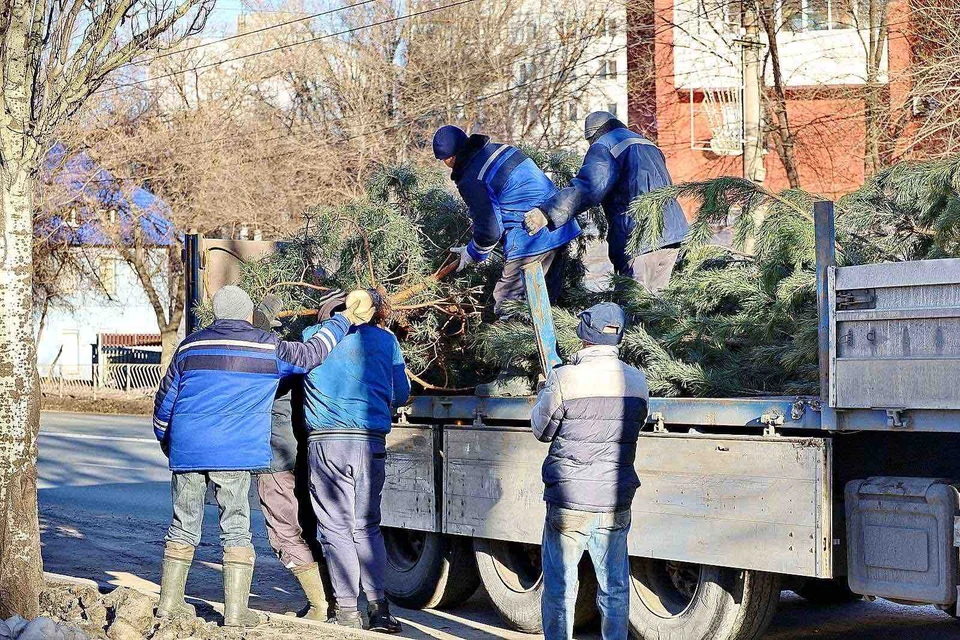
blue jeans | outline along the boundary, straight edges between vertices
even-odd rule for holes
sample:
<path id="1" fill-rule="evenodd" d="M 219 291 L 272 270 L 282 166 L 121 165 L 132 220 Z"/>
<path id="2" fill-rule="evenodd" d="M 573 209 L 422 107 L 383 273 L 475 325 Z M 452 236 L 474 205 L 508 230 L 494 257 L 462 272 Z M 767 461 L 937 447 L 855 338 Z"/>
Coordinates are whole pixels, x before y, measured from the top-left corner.
<path id="1" fill-rule="evenodd" d="M 597 603 L 602 617 L 602 640 L 626 640 L 628 633 L 630 575 L 627 541 L 631 520 L 630 510 L 613 513 L 597 513 L 566 509 L 548 505 L 542 544 L 542 559 L 544 586 L 542 605 L 543 628 L 545 640 L 570 640 L 573 636 L 574 614 L 578 588 L 578 565 L 585 550 L 589 551 L 598 581 Z"/>
<path id="2" fill-rule="evenodd" d="M 173 508 L 173 517 L 165 540 L 197 547 L 200 543 L 205 504 L 204 500 L 208 482 L 214 485 L 215 497 L 218 504 L 222 547 L 251 547 L 249 490 L 251 481 L 251 471 L 209 471 L 205 472 L 176 472 L 172 474 L 171 489 Z"/>

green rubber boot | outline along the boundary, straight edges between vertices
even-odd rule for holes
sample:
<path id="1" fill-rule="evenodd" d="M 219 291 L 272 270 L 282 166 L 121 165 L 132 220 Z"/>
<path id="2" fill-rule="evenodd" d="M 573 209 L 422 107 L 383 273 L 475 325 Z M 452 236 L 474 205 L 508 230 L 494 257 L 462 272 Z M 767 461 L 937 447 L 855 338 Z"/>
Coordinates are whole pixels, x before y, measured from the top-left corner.
<path id="1" fill-rule="evenodd" d="M 328 618 L 328 605 L 318 563 L 314 563 L 292 568 L 292 572 L 300 584 L 308 600 L 307 606 L 295 615 L 298 617 L 321 622 L 325 622 Z"/>
<path id="2" fill-rule="evenodd" d="M 166 542 L 163 560 L 160 599 L 157 609 L 156 615 L 161 618 L 177 616 L 185 616 L 192 617 L 196 615 L 195 607 L 187 603 L 184 598 L 186 582 L 194 553 L 194 547 L 186 544 L 174 542 Z"/>
<path id="3" fill-rule="evenodd" d="M 261 621 L 259 615 L 248 608 L 250 590 L 254 568 L 254 554 L 253 549 L 245 547 L 225 547 L 223 553 L 224 620 L 224 627 L 253 627 L 259 625 Z"/>

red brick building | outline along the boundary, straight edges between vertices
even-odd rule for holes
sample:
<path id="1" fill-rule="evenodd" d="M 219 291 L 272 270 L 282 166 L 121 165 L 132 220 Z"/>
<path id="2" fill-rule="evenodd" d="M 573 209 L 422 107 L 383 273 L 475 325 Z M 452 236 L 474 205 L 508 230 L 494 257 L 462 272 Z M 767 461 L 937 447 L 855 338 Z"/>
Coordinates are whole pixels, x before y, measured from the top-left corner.
<path id="1" fill-rule="evenodd" d="M 741 124 L 740 15 L 732 16 L 737 3 L 720 0 L 656 0 L 653 14 L 630 13 L 628 83 L 630 124 L 652 136 L 664 152 L 675 182 L 725 175 L 742 175 L 742 157 L 737 151 Z M 866 76 L 866 34 L 856 26 L 866 24 L 864 12 L 870 0 L 785 0 L 779 5 L 777 41 L 785 79 L 788 117 L 796 138 L 795 155 L 802 188 L 834 198 L 859 186 L 864 182 L 864 80 Z M 881 67 L 884 108 L 892 115 L 903 114 L 910 87 L 903 78 L 911 60 L 908 5 L 905 0 L 891 0 L 888 6 L 889 35 Z M 764 186 L 776 190 L 789 186 L 784 166 L 768 135 L 764 164 L 766 171 Z M 735 132 L 737 146 L 723 140 L 723 127 Z M 769 60 L 765 66 L 767 88 L 772 85 Z M 909 117 L 901 125 L 910 129 Z"/>

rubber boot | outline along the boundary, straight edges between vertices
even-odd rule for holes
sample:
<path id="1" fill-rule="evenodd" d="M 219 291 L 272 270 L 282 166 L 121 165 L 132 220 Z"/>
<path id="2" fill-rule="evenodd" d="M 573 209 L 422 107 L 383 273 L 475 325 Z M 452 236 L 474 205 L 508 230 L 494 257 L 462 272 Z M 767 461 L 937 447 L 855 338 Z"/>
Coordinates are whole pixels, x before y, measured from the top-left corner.
<path id="1" fill-rule="evenodd" d="M 225 627 L 252 627 L 260 624 L 260 616 L 248 608 L 249 596 L 253 573 L 255 556 L 252 548 L 244 547 L 225 547 L 223 551 L 224 622 Z"/>
<path id="2" fill-rule="evenodd" d="M 194 552 L 194 547 L 190 545 L 176 542 L 166 542 L 163 560 L 160 599 L 157 609 L 156 616 L 162 618 L 176 616 L 182 616 L 195 617 L 196 613 L 194 605 L 187 604 L 184 598 L 185 587 Z"/>
<path id="3" fill-rule="evenodd" d="M 390 614 L 388 602 L 385 599 L 372 601 L 368 603 L 369 630 L 376 632 L 390 634 L 396 634 L 402 631 L 401 623 L 394 617 Z"/>
<path id="4" fill-rule="evenodd" d="M 493 381 L 478 385 L 475 390 L 475 395 L 479 397 L 517 397 L 533 395 L 534 390 L 526 373 L 517 367 L 509 364 L 501 370 Z"/>
<path id="5" fill-rule="evenodd" d="M 293 567 L 291 571 L 300 584 L 308 600 L 308 604 L 300 612 L 296 613 L 297 617 L 323 622 L 328 619 L 328 605 L 318 563 Z"/>

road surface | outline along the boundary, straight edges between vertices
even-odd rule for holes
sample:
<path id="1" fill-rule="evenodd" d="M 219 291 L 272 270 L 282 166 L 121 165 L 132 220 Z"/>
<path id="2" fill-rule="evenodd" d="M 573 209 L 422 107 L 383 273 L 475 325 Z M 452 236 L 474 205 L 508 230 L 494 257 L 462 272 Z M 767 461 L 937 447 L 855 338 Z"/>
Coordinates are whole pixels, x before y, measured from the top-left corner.
<path id="1" fill-rule="evenodd" d="M 41 426 L 39 499 L 44 561 L 46 571 L 93 579 L 103 584 L 132 586 L 157 592 L 164 533 L 170 517 L 169 474 L 165 459 L 155 442 L 149 418 L 139 417 L 60 413 L 43 413 Z M 932 607 L 907 607 L 884 602 L 862 602 L 836 607 L 814 607 L 789 592 L 784 592 L 778 613 L 764 640 L 796 640 L 815 637 L 821 640 L 942 640 L 960 638 L 960 623 Z M 398 611 L 406 625 L 404 638 L 527 639 L 531 637 L 504 629 L 481 592 L 462 607 L 446 612 Z M 299 606 L 301 597 L 291 576 L 274 557 L 268 546 L 261 513 L 254 511 L 253 528 L 258 560 L 250 606 L 280 613 Z M 207 506 L 203 539 L 190 575 L 188 594 L 211 601 L 222 601 L 216 506 Z M 589 631 L 577 638 L 598 638 L 596 631 Z"/>

